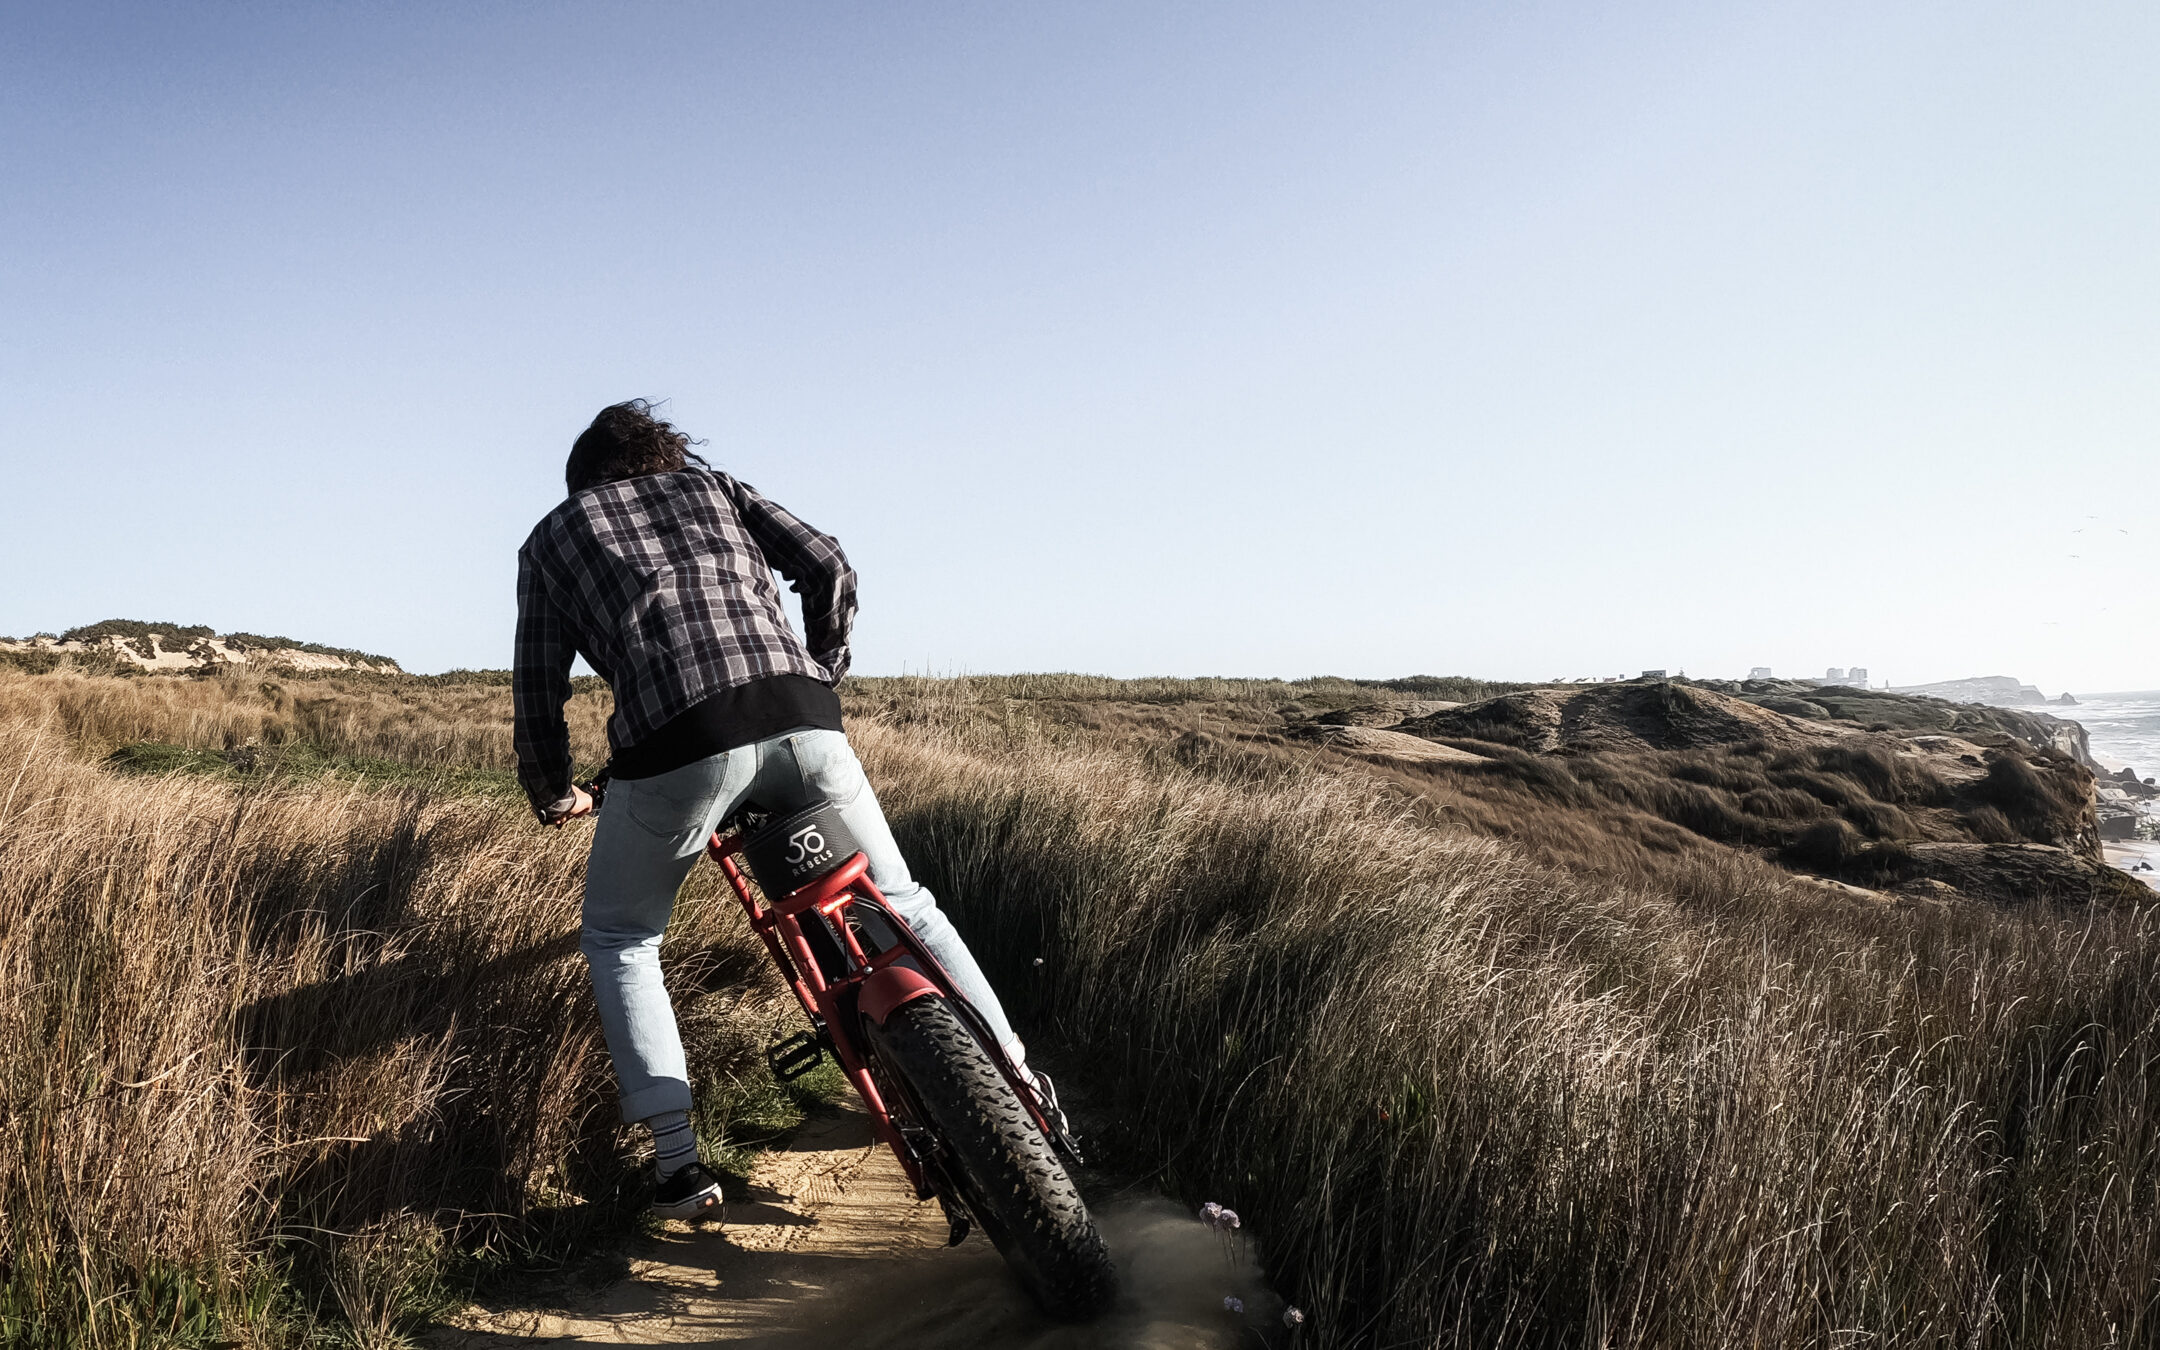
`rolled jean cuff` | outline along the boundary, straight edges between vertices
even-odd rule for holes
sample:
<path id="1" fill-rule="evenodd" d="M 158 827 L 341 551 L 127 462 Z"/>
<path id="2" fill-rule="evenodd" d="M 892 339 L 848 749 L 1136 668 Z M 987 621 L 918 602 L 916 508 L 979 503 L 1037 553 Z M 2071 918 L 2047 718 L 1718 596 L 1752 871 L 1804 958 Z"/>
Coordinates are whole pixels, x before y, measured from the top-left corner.
<path id="1" fill-rule="evenodd" d="M 661 1080 L 639 1090 L 621 1095 L 619 1101 L 622 1118 L 626 1124 L 636 1123 L 667 1112 L 676 1111 L 689 1112 L 694 1105 L 689 1083 L 679 1080 Z"/>

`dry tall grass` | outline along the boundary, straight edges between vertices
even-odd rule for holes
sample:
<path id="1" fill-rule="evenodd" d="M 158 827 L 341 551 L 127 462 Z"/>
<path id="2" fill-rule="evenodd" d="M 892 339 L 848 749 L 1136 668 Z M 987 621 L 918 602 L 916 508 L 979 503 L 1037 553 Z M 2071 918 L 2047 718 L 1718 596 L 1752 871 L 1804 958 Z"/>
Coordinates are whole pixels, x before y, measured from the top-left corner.
<path id="1" fill-rule="evenodd" d="M 309 678 L 235 668 L 203 678 L 159 677 L 118 678 L 66 669 L 33 676 L 0 667 L 0 719 L 46 721 L 84 754 L 100 755 L 130 743 L 152 741 L 213 752 L 306 743 L 328 753 L 418 766 L 515 770 L 507 683 L 479 678 L 346 675 Z M 606 693 L 588 680 L 566 708 L 574 749 L 583 763 L 596 767 L 607 757 L 604 723 L 611 705 Z"/>
<path id="2" fill-rule="evenodd" d="M 2133 1346 L 2156 1341 L 2160 940 L 2149 908 L 1900 908 L 1832 902 L 1758 860 L 1707 845 L 1638 871 L 1568 872 L 1466 831 L 1354 764 L 1179 733 L 1180 707 L 1043 709 L 997 687 L 857 692 L 852 729 L 919 869 L 947 901 L 1031 1033 L 1090 1064 L 1128 1156 L 1153 1162 L 1171 1189 L 1241 1210 L 1318 1346 Z M 281 1267 L 360 1327 L 389 1321 L 415 1245 L 557 1244 L 601 1218 L 621 1176 L 603 1069 L 570 938 L 581 838 L 540 834 L 503 805 L 276 779 L 250 784 L 113 776 L 74 761 L 141 738 L 221 749 L 311 729 L 384 754 L 487 757 L 503 694 L 329 684 L 342 709 L 312 721 L 241 681 L 88 680 L 64 675 L 0 682 L 0 1209 L 10 1227 L 0 1317 L 18 1339 L 120 1344 L 219 1304 L 230 1328 L 276 1327 L 265 1270 Z M 684 982 L 713 990 L 693 1045 L 741 1060 L 757 962 L 732 913 L 693 901 L 669 949 Z"/>
<path id="3" fill-rule="evenodd" d="M 69 757 L 57 717 L 0 719 L 0 1342 L 36 1347 L 303 1340 L 319 1324 L 382 1331 L 440 1246 L 493 1257 L 553 1252 L 622 1220 L 636 1197 L 574 935 L 583 839 L 537 831 L 523 813 L 494 803 L 286 782 L 248 788 L 179 776 L 151 779 L 107 774 Z M 745 1069 L 775 1005 L 761 955 L 706 884 L 690 895 L 667 950 L 679 989 L 692 996 L 708 1076 Z M 78 731 L 120 725 L 169 737 L 249 724 L 194 701 L 200 686 L 119 680 L 120 692 L 54 687 Z M 124 721 L 123 698 L 172 697 L 167 724 Z"/>
<path id="4" fill-rule="evenodd" d="M 1313 1310 L 1319 1344 L 1646 1347 L 2131 1345 L 2153 1343 L 2160 1283 L 2159 938 L 2150 909 L 2016 914 L 1838 905 L 1739 855 L 1674 874 L 1660 893 L 1533 867 L 1496 844 L 1421 827 L 1398 798 L 1348 775 L 1289 774 L 1234 753 L 1190 767 L 1074 748 L 993 755 L 857 728 L 902 810 L 902 840 L 1027 1011 L 1094 1058 L 1139 1149 L 1189 1198 L 1229 1202 L 1255 1224 L 1287 1293 Z"/>

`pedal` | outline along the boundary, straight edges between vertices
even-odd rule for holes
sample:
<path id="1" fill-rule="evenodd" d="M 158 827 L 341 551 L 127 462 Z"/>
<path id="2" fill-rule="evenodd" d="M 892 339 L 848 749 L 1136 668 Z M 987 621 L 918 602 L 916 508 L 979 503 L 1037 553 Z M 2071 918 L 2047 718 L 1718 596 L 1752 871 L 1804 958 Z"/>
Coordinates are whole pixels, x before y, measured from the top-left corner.
<path id="1" fill-rule="evenodd" d="M 817 1033 L 805 1031 L 797 1033 L 768 1047 L 764 1053 L 770 1070 L 776 1080 L 790 1083 L 812 1071 L 824 1057 L 824 1046 Z"/>
<path id="2" fill-rule="evenodd" d="M 1080 1148 L 1080 1141 L 1060 1103 L 1054 1085 L 1048 1075 L 1037 1070 L 1032 1074 L 1037 1104 L 1049 1127 L 1048 1134 L 1054 1149 L 1063 1154 L 1075 1166 L 1085 1166 L 1085 1159 Z"/>
<path id="3" fill-rule="evenodd" d="M 954 1204 L 948 1196 L 941 1192 L 937 1197 L 949 1225 L 947 1247 L 959 1246 L 971 1231 L 971 1221 L 964 1209 Z"/>
<path id="4" fill-rule="evenodd" d="M 1067 1162 L 1075 1167 L 1084 1167 L 1088 1164 L 1080 1146 L 1079 1137 L 1067 1131 L 1061 1131 L 1051 1136 L 1051 1142 L 1054 1150 L 1064 1155 Z"/>

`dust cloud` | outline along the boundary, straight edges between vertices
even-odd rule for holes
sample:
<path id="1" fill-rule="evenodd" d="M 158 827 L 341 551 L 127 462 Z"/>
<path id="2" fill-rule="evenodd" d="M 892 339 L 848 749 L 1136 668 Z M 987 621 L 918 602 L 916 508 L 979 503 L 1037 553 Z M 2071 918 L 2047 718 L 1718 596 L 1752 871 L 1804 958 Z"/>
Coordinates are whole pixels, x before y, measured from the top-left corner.
<path id="1" fill-rule="evenodd" d="M 731 1202 L 721 1226 L 670 1225 L 633 1264 L 629 1278 L 598 1291 L 467 1310 L 423 1339 L 441 1350 L 505 1350 L 546 1345 L 725 1346 L 741 1350 L 943 1350 L 947 1347 L 1003 1350 L 1203 1350 L 1288 1346 L 1280 1299 L 1265 1287 L 1246 1240 L 1211 1230 L 1189 1211 L 1158 1196 L 1106 1201 L 1093 1209 L 1119 1268 L 1121 1291 L 1113 1310 L 1088 1325 L 1059 1324 L 1043 1317 L 979 1233 L 956 1248 L 945 1248 L 946 1226 L 936 1203 L 918 1200 L 887 1149 L 873 1144 L 862 1111 L 846 1104 L 821 1114 L 759 1162 L 747 1198 Z M 1226 1309 L 1225 1298 L 1242 1301 L 1242 1313 Z"/>
<path id="2" fill-rule="evenodd" d="M 1119 1266 L 1120 1298 L 1110 1313 L 1087 1325 L 1065 1325 L 1047 1321 L 1020 1290 L 993 1248 L 978 1239 L 939 1257 L 892 1266 L 838 1284 L 797 1305 L 800 1326 L 745 1343 L 776 1348 L 839 1344 L 862 1350 L 925 1350 L 929 1347 L 981 1347 L 991 1350 L 1197 1350 L 1279 1343 L 1282 1303 L 1264 1284 L 1244 1242 L 1218 1234 L 1169 1201 L 1155 1198 L 1100 1207 L 1095 1216 Z M 1243 1315 L 1225 1309 L 1226 1296 L 1243 1302 Z"/>

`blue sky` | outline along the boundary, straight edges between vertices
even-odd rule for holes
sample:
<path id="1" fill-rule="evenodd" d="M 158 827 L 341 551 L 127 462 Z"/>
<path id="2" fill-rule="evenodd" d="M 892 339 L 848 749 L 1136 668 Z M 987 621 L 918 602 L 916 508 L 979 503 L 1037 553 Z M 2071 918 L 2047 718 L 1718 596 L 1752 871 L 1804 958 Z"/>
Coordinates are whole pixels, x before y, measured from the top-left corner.
<path id="1" fill-rule="evenodd" d="M 8 5 L 0 91 L 0 477 L 9 525 L 0 632 L 26 633 L 115 616 L 198 622 L 391 652 L 416 670 L 508 663 L 515 547 L 557 499 L 567 443 L 604 402 L 662 396 L 712 459 L 842 540 L 863 576 L 857 670 L 1550 676 L 1863 664 L 1900 682 L 2001 671 L 2072 690 L 2160 686 L 2151 479 L 2160 427 L 2159 10 L 2137 5 L 1203 5 Z"/>

